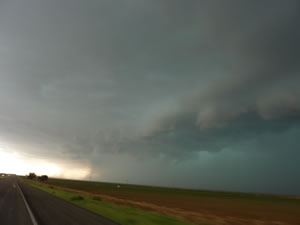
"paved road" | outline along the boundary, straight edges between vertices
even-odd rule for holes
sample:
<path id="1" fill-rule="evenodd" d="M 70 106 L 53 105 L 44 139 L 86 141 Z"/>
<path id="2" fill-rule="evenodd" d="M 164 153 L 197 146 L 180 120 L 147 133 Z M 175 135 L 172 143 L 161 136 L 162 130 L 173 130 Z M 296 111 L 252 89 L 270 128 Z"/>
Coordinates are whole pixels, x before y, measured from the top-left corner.
<path id="1" fill-rule="evenodd" d="M 21 182 L 20 183 L 15 176 L 10 178 L 0 179 L 0 225 L 34 225 L 31 220 L 20 191 L 18 187 L 19 186 L 38 225 L 119 225 L 103 217 L 95 214 L 56 197 L 27 185 Z"/>
<path id="2" fill-rule="evenodd" d="M 0 224 L 3 225 L 32 225 L 32 223 L 28 213 L 21 195 L 19 190 L 17 186 L 17 178 L 12 176 L 11 176 L 7 178 L 1 178 L 0 181 Z"/>

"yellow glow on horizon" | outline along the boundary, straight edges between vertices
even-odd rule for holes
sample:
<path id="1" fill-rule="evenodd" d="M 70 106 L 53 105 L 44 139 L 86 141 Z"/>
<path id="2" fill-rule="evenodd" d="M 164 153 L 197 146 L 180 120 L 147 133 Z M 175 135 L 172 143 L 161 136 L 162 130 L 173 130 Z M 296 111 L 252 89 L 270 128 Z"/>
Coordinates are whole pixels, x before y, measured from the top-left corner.
<path id="1" fill-rule="evenodd" d="M 70 165 L 67 167 L 63 165 L 62 166 L 55 163 L 43 160 L 31 159 L 27 160 L 23 157 L 16 153 L 11 153 L 5 152 L 0 150 L 0 173 L 7 173 L 21 175 L 25 175 L 31 172 L 35 172 L 38 175 L 47 175 L 51 177 L 57 177 L 75 179 L 83 179 L 89 176 L 91 172 L 89 168 L 74 165 Z"/>
<path id="2" fill-rule="evenodd" d="M 5 152 L 1 152 L 0 150 L 0 171 L 6 173 L 13 173 L 23 175 L 25 174 L 25 166 L 23 163 L 16 154 L 10 154 Z"/>

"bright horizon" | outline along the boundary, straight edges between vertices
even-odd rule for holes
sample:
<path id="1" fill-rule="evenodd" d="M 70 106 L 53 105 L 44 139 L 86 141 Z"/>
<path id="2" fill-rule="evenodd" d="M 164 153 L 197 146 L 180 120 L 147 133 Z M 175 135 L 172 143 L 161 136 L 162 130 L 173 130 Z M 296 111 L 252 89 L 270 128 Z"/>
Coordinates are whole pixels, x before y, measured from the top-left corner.
<path id="1" fill-rule="evenodd" d="M 38 175 L 47 175 L 51 177 L 65 178 L 74 179 L 87 179 L 90 175 L 90 170 L 87 168 L 78 168 L 74 165 L 70 166 L 69 168 L 57 163 L 45 160 L 39 159 L 35 159 L 29 160 L 22 156 L 16 152 L 12 153 L 5 152 L 0 150 L 0 173 L 5 173 L 21 175 L 27 175 L 31 172 L 35 172 Z"/>

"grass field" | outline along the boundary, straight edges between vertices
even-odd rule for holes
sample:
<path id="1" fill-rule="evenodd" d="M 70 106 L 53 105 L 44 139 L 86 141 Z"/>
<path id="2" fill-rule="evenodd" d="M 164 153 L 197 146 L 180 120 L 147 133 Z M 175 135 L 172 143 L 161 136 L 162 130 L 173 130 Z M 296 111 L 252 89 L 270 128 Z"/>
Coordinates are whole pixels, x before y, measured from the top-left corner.
<path id="1" fill-rule="evenodd" d="M 36 188 L 40 189 L 72 203 L 106 217 L 123 225 L 154 225 L 158 224 L 171 225 L 193 225 L 190 223 L 178 220 L 178 219 L 160 215 L 156 213 L 143 210 L 115 204 L 103 200 L 97 196 L 73 193 L 69 191 L 62 190 L 35 182 L 26 179 L 22 179 L 22 181 Z"/>
<path id="2" fill-rule="evenodd" d="M 77 193 L 98 196 L 109 201 L 128 206 L 145 209 L 157 212 L 163 215 L 173 216 L 179 219 L 191 222 L 195 224 L 220 225 L 249 224 L 276 225 L 295 225 L 300 224 L 300 200 L 294 197 L 258 194 L 219 192 L 156 187 L 135 185 L 94 182 L 56 179 L 50 179 L 46 182 L 48 186 L 59 187 L 64 188 L 64 190 L 75 190 Z M 155 223 L 158 224 L 167 224 L 165 223 Z"/>

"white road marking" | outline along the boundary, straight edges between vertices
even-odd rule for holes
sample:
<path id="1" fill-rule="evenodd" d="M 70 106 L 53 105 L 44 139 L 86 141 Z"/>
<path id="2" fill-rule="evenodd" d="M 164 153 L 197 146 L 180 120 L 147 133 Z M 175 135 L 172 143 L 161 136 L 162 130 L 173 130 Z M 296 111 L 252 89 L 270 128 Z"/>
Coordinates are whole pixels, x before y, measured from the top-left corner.
<path id="1" fill-rule="evenodd" d="M 38 224 L 28 204 L 21 189 L 17 183 L 18 188 L 20 192 L 26 207 L 31 219 L 33 225 L 38 225 Z"/>

